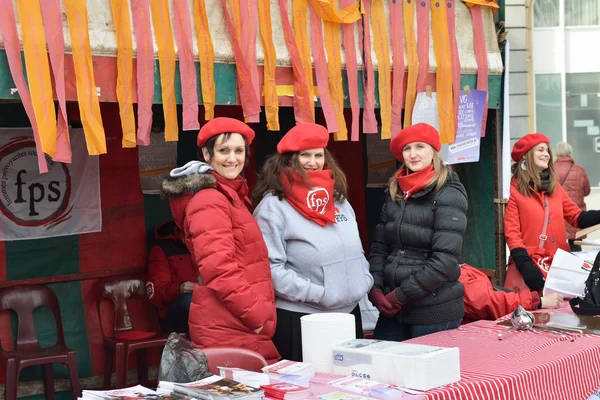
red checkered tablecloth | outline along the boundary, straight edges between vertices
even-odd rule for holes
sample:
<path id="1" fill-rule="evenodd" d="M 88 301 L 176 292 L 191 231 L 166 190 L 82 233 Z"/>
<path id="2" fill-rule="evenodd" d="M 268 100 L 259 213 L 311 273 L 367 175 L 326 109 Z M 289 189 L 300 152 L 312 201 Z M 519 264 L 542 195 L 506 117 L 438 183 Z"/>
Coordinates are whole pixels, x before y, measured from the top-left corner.
<path id="1" fill-rule="evenodd" d="M 507 399 L 524 400 L 528 399 L 551 400 L 586 400 L 600 385 L 600 336 L 588 335 L 579 335 L 573 342 L 551 333 L 535 331 L 517 331 L 506 334 L 502 341 L 498 340 L 497 333 L 507 328 L 492 321 L 478 321 L 470 324 L 463 325 L 459 329 L 441 332 L 410 340 L 411 343 L 448 347 L 456 347 L 460 348 L 461 381 L 450 385 L 423 393 L 429 400 L 452 400 Z M 571 312 L 564 308 L 565 313 Z"/>

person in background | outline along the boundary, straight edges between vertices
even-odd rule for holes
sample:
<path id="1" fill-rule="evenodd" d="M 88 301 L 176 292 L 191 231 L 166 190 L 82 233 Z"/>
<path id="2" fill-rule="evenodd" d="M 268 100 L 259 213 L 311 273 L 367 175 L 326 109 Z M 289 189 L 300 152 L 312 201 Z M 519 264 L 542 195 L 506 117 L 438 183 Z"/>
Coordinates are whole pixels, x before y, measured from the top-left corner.
<path id="1" fill-rule="evenodd" d="M 584 198 L 589 195 L 591 191 L 590 184 L 586 171 L 582 166 L 576 164 L 572 157 L 572 146 L 564 141 L 556 145 L 556 159 L 554 166 L 558 177 L 558 181 L 572 201 L 583 211 L 587 210 Z M 569 246 L 572 252 L 581 251 L 581 246 L 574 244 L 577 229 L 565 221 L 565 224 Z"/>
<path id="2" fill-rule="evenodd" d="M 193 264 L 199 271 L 199 284 L 194 288 L 190 310 L 189 329 L 192 342 L 199 347 L 241 347 L 258 352 L 270 363 L 277 362 L 279 355 L 271 339 L 274 333 L 276 324 L 275 299 L 267 249 L 260 230 L 249 209 L 248 188 L 246 180 L 240 176 L 249 154 L 249 147 L 255 135 L 253 130 L 243 122 L 230 118 L 215 118 L 204 125 L 198 133 L 197 142 L 204 161 L 193 161 L 172 171 L 169 179 L 163 181 L 162 192 L 169 200 L 172 213 L 177 226 L 183 230 Z"/>
<path id="3" fill-rule="evenodd" d="M 468 203 L 467 194 L 456 173 L 443 164 L 438 153 L 441 147 L 439 134 L 432 126 L 420 123 L 401 130 L 392 138 L 390 148 L 402 166 L 390 180 L 388 196 L 381 212 L 381 220 L 376 229 L 369 257 L 370 270 L 374 278 L 374 284 L 368 296 L 380 313 L 374 333 L 374 339 L 401 341 L 440 331 L 457 328 L 464 315 L 463 286 L 458 280 L 460 274 L 459 259 L 463 243 L 463 237 L 467 224 L 466 214 Z"/>
<path id="4" fill-rule="evenodd" d="M 308 314 L 329 312 L 350 313 L 355 317 L 356 337 L 361 338 L 363 334 L 359 301 L 369 290 L 373 282 L 362 246 L 354 211 L 347 199 L 347 182 L 344 174 L 333 157 L 326 149 L 330 134 L 325 127 L 315 124 L 298 124 L 282 138 L 277 147 L 278 152 L 268 159 L 262 169 L 254 195 L 254 203 L 258 203 L 254 215 L 260 227 L 269 251 L 269 259 L 276 296 L 277 316 L 277 327 L 273 340 L 283 359 L 302 361 L 301 317 Z"/>
<path id="5" fill-rule="evenodd" d="M 148 257 L 148 280 L 146 287 L 148 296 L 153 305 L 157 307 L 161 321 L 161 329 L 166 332 L 188 332 L 188 318 L 192 295 L 198 276 L 197 270 L 193 265 L 182 232 L 173 221 L 169 221 L 156 227 L 155 232 L 156 243 L 152 248 Z"/>
<path id="6" fill-rule="evenodd" d="M 527 290 L 539 291 L 543 288 L 551 260 L 558 249 L 569 252 L 564 221 L 577 228 L 582 229 L 600 223 L 600 211 L 582 211 L 569 197 L 561 185 L 554 167 L 549 139 L 544 134 L 535 133 L 525 135 L 514 144 L 511 154 L 513 161 L 510 195 L 505 212 L 504 227 L 507 244 L 510 250 L 511 257 L 504 286 L 514 291 Z"/>

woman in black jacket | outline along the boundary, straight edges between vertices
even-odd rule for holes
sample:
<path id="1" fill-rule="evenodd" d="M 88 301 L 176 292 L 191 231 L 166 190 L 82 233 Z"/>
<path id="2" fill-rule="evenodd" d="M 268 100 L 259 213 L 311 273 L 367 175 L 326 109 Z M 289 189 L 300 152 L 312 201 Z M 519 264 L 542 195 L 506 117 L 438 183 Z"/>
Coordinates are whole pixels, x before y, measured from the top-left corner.
<path id="1" fill-rule="evenodd" d="M 443 164 L 438 154 L 441 146 L 438 132 L 428 124 L 417 124 L 401 131 L 391 140 L 391 150 L 402 165 L 400 169 L 390 180 L 388 196 L 381 213 L 381 221 L 376 230 L 369 257 L 370 271 L 374 279 L 374 284 L 368 298 L 381 313 L 373 335 L 377 339 L 400 341 L 458 327 L 464 315 L 464 287 L 458 280 L 460 273 L 459 259 L 467 222 L 466 214 L 468 202 L 466 192 L 457 175 Z"/>

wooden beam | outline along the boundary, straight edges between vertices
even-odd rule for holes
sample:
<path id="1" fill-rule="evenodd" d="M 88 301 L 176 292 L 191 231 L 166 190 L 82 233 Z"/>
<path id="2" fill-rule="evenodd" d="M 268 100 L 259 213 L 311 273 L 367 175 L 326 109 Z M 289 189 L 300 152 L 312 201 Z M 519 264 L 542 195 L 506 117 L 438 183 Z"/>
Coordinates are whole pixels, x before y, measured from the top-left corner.
<path id="1" fill-rule="evenodd" d="M 107 270 L 95 271 L 63 275 L 33 278 L 17 280 L 3 281 L 0 282 L 0 288 L 20 285 L 39 284 L 46 284 L 62 282 L 87 280 L 103 278 L 112 276 L 127 275 L 137 275 L 146 273 L 147 269 L 144 267 L 137 267 L 135 268 L 131 268 L 115 270 Z"/>

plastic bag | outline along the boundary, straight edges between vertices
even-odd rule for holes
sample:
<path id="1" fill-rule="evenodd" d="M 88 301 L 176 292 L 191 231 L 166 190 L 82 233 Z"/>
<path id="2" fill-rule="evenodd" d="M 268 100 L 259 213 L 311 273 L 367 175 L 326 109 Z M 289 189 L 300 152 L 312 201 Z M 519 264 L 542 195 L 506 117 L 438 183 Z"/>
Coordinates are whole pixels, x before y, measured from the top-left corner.
<path id="1" fill-rule="evenodd" d="M 194 347 L 192 343 L 183 337 L 176 333 L 171 333 L 165 345 L 162 355 L 159 370 L 159 381 L 182 383 L 187 383 L 197 381 L 211 375 L 208 370 L 208 362 L 204 353 L 199 349 Z"/>

